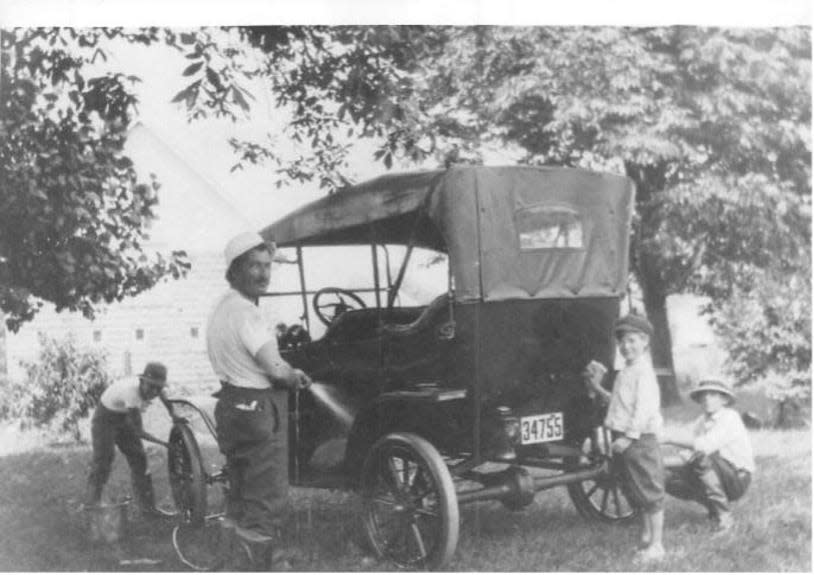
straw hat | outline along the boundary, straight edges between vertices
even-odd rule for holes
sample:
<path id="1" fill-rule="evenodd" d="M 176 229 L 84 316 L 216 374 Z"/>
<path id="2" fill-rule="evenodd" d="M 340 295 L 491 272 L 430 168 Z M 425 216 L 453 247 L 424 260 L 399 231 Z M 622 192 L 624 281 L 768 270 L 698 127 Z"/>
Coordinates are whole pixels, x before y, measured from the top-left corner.
<path id="1" fill-rule="evenodd" d="M 736 398 L 732 390 L 731 386 L 721 379 L 714 377 L 710 377 L 701 379 L 696 387 L 689 394 L 692 399 L 697 402 L 700 402 L 700 395 L 704 392 L 717 392 L 728 398 L 728 404 L 734 403 Z"/>

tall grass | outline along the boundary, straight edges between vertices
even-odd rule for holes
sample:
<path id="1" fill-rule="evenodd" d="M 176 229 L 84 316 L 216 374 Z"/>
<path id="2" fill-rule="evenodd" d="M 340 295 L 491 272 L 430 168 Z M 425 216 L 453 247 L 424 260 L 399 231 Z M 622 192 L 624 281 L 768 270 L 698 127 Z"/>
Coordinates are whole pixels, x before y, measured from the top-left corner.
<path id="1" fill-rule="evenodd" d="M 578 516 L 563 487 L 539 493 L 534 503 L 520 512 L 511 512 L 495 501 L 462 506 L 460 542 L 453 561 L 446 568 L 451 571 L 601 571 L 624 572 L 642 570 L 675 571 L 811 571 L 811 437 L 809 431 L 763 431 L 752 433 L 759 468 L 748 493 L 734 508 L 738 524 L 733 533 L 712 538 L 706 524 L 705 511 L 695 503 L 667 499 L 665 537 L 668 555 L 664 562 L 656 566 L 636 566 L 630 561 L 637 536 L 636 526 L 611 527 L 586 520 Z M 163 571 L 183 570 L 170 545 L 170 523 L 135 524 L 127 540 L 118 547 L 90 546 L 79 505 L 90 455 L 89 447 L 36 450 L 0 457 L 0 570 L 29 571 L 133 570 L 134 565 L 120 565 L 119 559 L 156 558 L 162 562 L 151 568 Z M 297 553 L 296 569 L 306 571 L 389 571 L 395 568 L 366 556 L 354 519 L 360 502 L 350 493 L 294 488 L 292 508 L 283 538 Z M 160 501 L 169 502 L 163 450 L 150 448 L 149 457 Z M 107 492 L 122 495 L 130 491 L 128 471 L 123 458 L 118 455 Z M 205 458 L 213 467 L 219 463 L 215 446 L 206 445 Z"/>

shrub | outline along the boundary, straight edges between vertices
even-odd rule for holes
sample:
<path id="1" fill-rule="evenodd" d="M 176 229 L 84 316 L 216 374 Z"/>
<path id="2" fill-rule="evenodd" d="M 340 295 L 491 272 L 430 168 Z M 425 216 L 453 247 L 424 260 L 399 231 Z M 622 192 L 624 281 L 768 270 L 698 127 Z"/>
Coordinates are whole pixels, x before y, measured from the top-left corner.
<path id="1" fill-rule="evenodd" d="M 810 275 L 804 274 L 789 278 L 780 278 L 767 274 L 754 273 L 751 290 L 735 290 L 731 298 L 719 310 L 714 322 L 717 332 L 721 335 L 729 356 L 728 368 L 740 384 L 746 384 L 761 390 L 776 403 L 775 426 L 780 427 L 799 426 L 805 413 L 804 407 L 811 397 L 811 291 Z"/>
<path id="2" fill-rule="evenodd" d="M 72 336 L 59 340 L 39 334 L 40 349 L 38 358 L 32 362 L 22 362 L 26 375 L 24 382 L 7 384 L 8 391 L 0 408 L 0 416 L 9 419 L 18 419 L 23 428 L 45 428 L 61 436 L 68 435 L 77 442 L 82 440 L 79 422 L 88 415 L 98 402 L 101 395 L 111 380 L 106 368 L 106 357 L 99 351 L 78 349 Z"/>

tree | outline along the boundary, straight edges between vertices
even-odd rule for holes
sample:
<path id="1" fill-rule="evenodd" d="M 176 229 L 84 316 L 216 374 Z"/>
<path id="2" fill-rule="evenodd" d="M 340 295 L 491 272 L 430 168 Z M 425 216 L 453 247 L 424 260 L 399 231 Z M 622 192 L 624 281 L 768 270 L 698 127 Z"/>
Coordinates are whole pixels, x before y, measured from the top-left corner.
<path id="1" fill-rule="evenodd" d="M 642 291 L 645 308 L 657 331 L 652 352 L 658 365 L 673 367 L 666 303 L 668 294 L 690 292 L 711 297 L 710 312 L 722 314 L 731 298 L 751 297 L 751 277 L 764 273 L 786 278 L 798 278 L 810 256 L 810 122 L 811 42 L 806 28 L 747 30 L 681 27 L 640 29 L 610 28 L 500 28 L 353 27 L 349 28 L 251 28 L 238 32 L 247 45 L 264 53 L 263 65 L 248 73 L 268 76 L 279 103 L 293 114 L 289 129 L 294 139 L 309 142 L 314 153 L 280 169 L 290 179 L 309 179 L 317 174 L 327 188 L 341 184 L 344 154 L 341 133 L 377 138 L 382 143 L 375 157 L 389 167 L 395 157 L 419 160 L 434 155 L 440 161 L 481 161 L 485 147 L 495 145 L 517 153 L 522 163 L 571 165 L 626 173 L 637 184 L 635 231 L 631 257 L 634 276 Z M 186 99 L 193 116 L 218 107 L 219 86 L 207 77 L 207 97 Z M 245 160 L 280 159 L 265 145 L 235 143 Z M 669 401 L 678 397 L 674 386 L 664 390 Z"/>
<path id="2" fill-rule="evenodd" d="M 250 113 L 251 99 L 243 80 L 260 77 L 266 80 L 280 110 L 291 117 L 283 135 L 302 144 L 302 156 L 282 159 L 272 142 L 232 141 L 239 163 L 273 161 L 282 183 L 315 180 L 329 191 L 343 184 L 350 139 L 367 138 L 379 143 L 373 157 L 389 168 L 395 159 L 480 162 L 489 146 L 502 148 L 529 164 L 556 164 L 613 170 L 627 174 L 637 185 L 632 266 L 648 315 L 656 326 L 653 354 L 658 365 L 673 368 L 666 304 L 668 294 L 692 292 L 711 297 L 710 312 L 721 314 L 732 297 L 758 297 L 750 279 L 759 273 L 787 280 L 805 272 L 810 255 L 810 52 L 810 32 L 804 28 L 745 30 L 682 27 L 629 29 L 621 28 L 277 27 L 196 30 L 180 34 L 153 30 L 117 35 L 141 42 L 163 41 L 183 49 L 189 62 L 183 73 L 191 81 L 174 99 L 185 106 L 191 120 L 214 114 L 234 118 Z M 665 389 L 668 400 L 676 397 L 675 387 Z"/>
<path id="3" fill-rule="evenodd" d="M 87 66 L 105 55 L 101 47 L 104 38 L 123 37 L 130 41 L 147 43 L 158 40 L 158 31 L 127 33 L 120 30 L 17 29 L 0 33 L 0 181 L 4 182 L 0 193 L 0 307 L 12 331 L 34 316 L 44 300 L 55 303 L 57 310 L 70 309 L 92 317 L 96 304 L 120 300 L 149 288 L 166 275 L 181 276 L 189 266 L 182 251 L 165 256 L 144 254 L 143 243 L 157 203 L 157 183 L 138 183 L 132 161 L 122 152 L 136 101 L 129 87 L 138 79 L 120 74 L 87 76 Z"/>
<path id="4" fill-rule="evenodd" d="M 810 255 L 810 36 L 806 29 L 758 30 L 727 30 L 677 27 L 656 29 L 588 28 L 484 29 L 460 30 L 448 47 L 445 69 L 439 76 L 450 89 L 438 99 L 454 98 L 454 108 L 468 111 L 471 127 L 481 134 L 493 132 L 500 141 L 520 147 L 526 163 L 551 163 L 622 170 L 637 183 L 635 235 L 631 260 L 635 277 L 642 289 L 645 307 L 658 332 L 653 351 L 656 362 L 672 368 L 671 346 L 666 317 L 666 297 L 672 293 L 692 292 L 710 296 L 715 309 L 748 280 L 752 269 L 776 269 L 785 275 L 796 275 Z"/>

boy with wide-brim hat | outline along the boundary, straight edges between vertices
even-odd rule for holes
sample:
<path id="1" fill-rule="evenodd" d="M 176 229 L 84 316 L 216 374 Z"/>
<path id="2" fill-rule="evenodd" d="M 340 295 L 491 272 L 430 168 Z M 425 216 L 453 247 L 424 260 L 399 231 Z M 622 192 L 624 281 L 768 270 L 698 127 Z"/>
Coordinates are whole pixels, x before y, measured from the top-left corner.
<path id="1" fill-rule="evenodd" d="M 680 467 L 668 467 L 666 486 L 667 492 L 675 497 L 697 501 L 706 507 L 714 529 L 719 532 L 729 531 L 734 524 L 729 504 L 741 498 L 748 488 L 755 465 L 751 445 L 746 428 L 738 412 L 731 407 L 737 401 L 730 385 L 719 377 L 702 378 L 689 396 L 703 407 L 704 413 L 694 422 L 692 439 L 687 439 L 675 434 L 664 439 L 666 443 L 693 450 L 692 456 Z"/>

